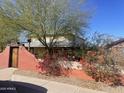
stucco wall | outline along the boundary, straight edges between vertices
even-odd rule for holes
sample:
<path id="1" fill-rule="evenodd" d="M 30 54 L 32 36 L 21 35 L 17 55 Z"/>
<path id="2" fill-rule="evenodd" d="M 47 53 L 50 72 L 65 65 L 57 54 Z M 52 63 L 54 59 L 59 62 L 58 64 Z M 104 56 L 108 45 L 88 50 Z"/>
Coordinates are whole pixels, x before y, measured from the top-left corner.
<path id="1" fill-rule="evenodd" d="M 18 58 L 18 69 L 23 70 L 38 72 L 42 72 L 40 67 L 39 69 L 38 66 L 39 68 L 39 64 L 37 58 L 32 54 L 25 49 L 26 48 L 21 46 L 19 47 Z M 85 73 L 85 72 L 81 70 L 71 69 L 70 71 L 68 70 L 63 70 L 63 75 L 67 75 L 66 76 L 78 78 L 86 80 L 94 80 L 89 76 Z M 1 53 L 0 54 L 0 68 L 7 68 L 9 63 L 9 55 L 10 47 L 8 47 Z"/>
<path id="2" fill-rule="evenodd" d="M 29 52 L 23 47 L 20 46 L 19 48 L 19 52 L 18 56 L 19 54 L 18 61 L 18 68 L 24 70 L 37 71 L 38 60 L 36 59 L 34 55 Z"/>
<path id="3" fill-rule="evenodd" d="M 4 51 L 1 53 L 0 54 L 0 68 L 7 68 L 9 64 L 9 53 L 10 47 L 8 47 L 10 46 L 6 47 Z"/>

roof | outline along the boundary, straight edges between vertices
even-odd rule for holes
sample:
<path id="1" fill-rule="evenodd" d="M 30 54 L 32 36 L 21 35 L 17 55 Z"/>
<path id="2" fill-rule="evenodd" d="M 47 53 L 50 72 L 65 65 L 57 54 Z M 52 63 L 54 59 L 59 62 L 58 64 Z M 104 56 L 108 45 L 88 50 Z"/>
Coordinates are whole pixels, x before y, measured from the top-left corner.
<path id="1" fill-rule="evenodd" d="M 54 47 L 70 47 L 71 46 L 71 42 L 65 41 L 62 42 L 61 40 L 59 43 L 58 41 Z M 39 41 L 34 41 L 30 43 L 30 47 L 46 47 Z M 25 47 L 29 47 L 29 43 L 25 43 L 25 45 L 24 43 Z"/>
<path id="2" fill-rule="evenodd" d="M 62 38 L 59 38 L 56 43 L 54 47 L 69 47 L 76 46 L 80 46 L 81 42 L 82 43 L 80 39 L 79 41 L 79 39 L 75 41 L 71 41 L 67 39 L 63 38 L 65 39 Z M 35 39 L 33 39 L 30 44 L 30 47 L 45 47 L 39 40 Z M 29 43 L 28 42 L 24 42 L 26 43 L 22 43 L 26 46 L 24 47 L 29 47 Z M 50 42 L 49 43 L 49 39 L 47 42 L 48 46 Z"/>

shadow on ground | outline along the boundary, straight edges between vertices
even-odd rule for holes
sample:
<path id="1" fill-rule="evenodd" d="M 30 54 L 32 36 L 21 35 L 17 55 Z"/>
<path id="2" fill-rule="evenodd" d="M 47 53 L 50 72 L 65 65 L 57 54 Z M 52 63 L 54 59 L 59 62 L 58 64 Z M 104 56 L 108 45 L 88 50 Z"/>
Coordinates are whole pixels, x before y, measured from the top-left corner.
<path id="1" fill-rule="evenodd" d="M 21 82 L 11 81 L 0 81 L 0 93 L 47 93 L 47 89 L 43 87 L 35 85 L 28 83 Z"/>

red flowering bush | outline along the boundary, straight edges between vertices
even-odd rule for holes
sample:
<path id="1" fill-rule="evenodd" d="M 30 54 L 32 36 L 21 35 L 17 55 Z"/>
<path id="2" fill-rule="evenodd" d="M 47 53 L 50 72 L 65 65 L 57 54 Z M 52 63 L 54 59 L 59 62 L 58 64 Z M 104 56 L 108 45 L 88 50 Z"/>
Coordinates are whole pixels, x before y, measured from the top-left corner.
<path id="1" fill-rule="evenodd" d="M 61 75 L 61 67 L 59 63 L 58 64 L 58 59 L 55 55 L 51 55 L 53 56 L 47 54 L 47 56 L 46 54 L 42 62 L 39 63 L 39 67 L 40 65 L 39 69 L 40 67 L 41 71 L 48 75 L 57 75 L 57 76 Z"/>

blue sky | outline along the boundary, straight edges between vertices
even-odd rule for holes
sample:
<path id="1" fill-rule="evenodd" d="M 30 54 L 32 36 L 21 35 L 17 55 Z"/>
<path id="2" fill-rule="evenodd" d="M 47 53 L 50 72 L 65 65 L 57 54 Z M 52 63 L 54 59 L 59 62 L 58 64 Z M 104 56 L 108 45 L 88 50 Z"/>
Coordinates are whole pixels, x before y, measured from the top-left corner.
<path id="1" fill-rule="evenodd" d="M 112 35 L 116 37 L 124 37 L 124 0 L 85 0 L 89 2 L 87 2 L 87 7 L 91 12 L 92 18 L 90 20 L 90 28 L 88 30 L 93 33 L 93 32 L 97 31 L 98 32 L 104 33 Z"/>

